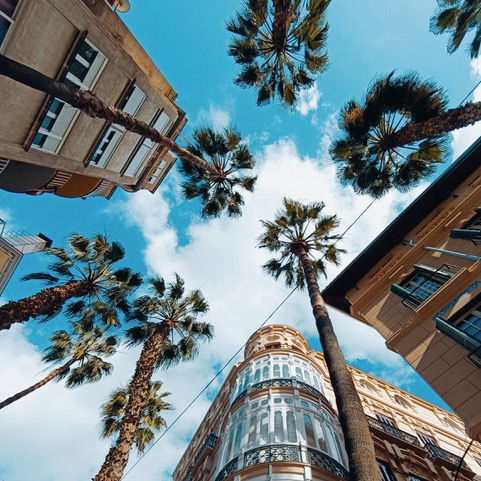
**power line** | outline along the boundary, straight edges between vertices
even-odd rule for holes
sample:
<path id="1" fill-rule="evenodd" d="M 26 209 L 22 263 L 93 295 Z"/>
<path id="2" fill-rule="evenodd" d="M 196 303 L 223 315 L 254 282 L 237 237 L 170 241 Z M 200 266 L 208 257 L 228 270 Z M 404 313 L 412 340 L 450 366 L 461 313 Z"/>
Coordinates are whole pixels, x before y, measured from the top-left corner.
<path id="1" fill-rule="evenodd" d="M 158 438 L 154 442 L 151 446 L 148 447 L 126 473 L 122 476 L 121 480 L 124 480 L 130 473 L 148 453 L 169 431 L 212 384 L 235 358 L 245 347 L 248 341 L 246 341 L 231 357 L 214 376 L 194 398 L 174 420 Z M 358 221 L 367 211 L 377 199 L 373 199 L 370 203 L 343 232 L 333 245 L 336 245 L 344 236 Z M 296 286 L 277 306 L 263 322 L 258 329 L 262 328 L 286 302 L 298 288 Z M 325 258 L 326 253 L 324 253 L 320 260 Z"/>

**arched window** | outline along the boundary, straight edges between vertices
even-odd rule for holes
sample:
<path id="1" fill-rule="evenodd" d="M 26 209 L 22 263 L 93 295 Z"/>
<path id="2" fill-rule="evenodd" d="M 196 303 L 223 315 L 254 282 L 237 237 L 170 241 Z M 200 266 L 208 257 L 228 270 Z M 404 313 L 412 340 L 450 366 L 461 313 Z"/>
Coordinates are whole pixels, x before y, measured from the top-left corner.
<path id="1" fill-rule="evenodd" d="M 257 420 L 257 415 L 253 414 L 251 417 L 248 430 L 248 446 L 247 446 L 249 449 L 256 446 L 256 440 Z"/>
<path id="2" fill-rule="evenodd" d="M 263 368 L 263 380 L 268 379 L 269 377 L 269 366 L 267 365 L 266 364 Z"/>
<path id="3" fill-rule="evenodd" d="M 268 425 L 269 424 L 268 413 L 265 412 L 261 414 L 260 423 L 259 445 L 264 445 L 268 443 L 269 430 Z"/>
<path id="4" fill-rule="evenodd" d="M 301 368 L 300 367 L 296 367 L 296 378 L 301 381 L 303 381 L 303 377 Z"/>
<path id="5" fill-rule="evenodd" d="M 280 367 L 277 363 L 273 365 L 273 376 L 279 378 L 280 376 Z"/>
<path id="6" fill-rule="evenodd" d="M 304 378 L 306 381 L 306 382 L 310 384 L 311 382 L 311 380 L 309 372 L 305 369 L 304 372 Z"/>
<path id="7" fill-rule="evenodd" d="M 295 420 L 293 412 L 289 410 L 286 414 L 287 434 L 287 441 L 292 443 L 296 443 L 297 441 L 297 436 Z"/>
<path id="8" fill-rule="evenodd" d="M 276 443 L 280 443 L 284 442 L 284 434 L 283 425 L 282 412 L 278 410 L 276 410 L 274 414 L 274 442 Z"/>
<path id="9" fill-rule="evenodd" d="M 258 367 L 255 371 L 254 378 L 254 383 L 256 383 L 260 381 L 260 370 Z"/>
<path id="10" fill-rule="evenodd" d="M 304 414 L 303 419 L 304 417 L 304 423 L 306 434 L 306 440 L 308 445 L 312 447 L 316 448 L 316 444 L 315 440 L 313 424 L 312 419 L 310 415 Z"/>
<path id="11" fill-rule="evenodd" d="M 283 378 L 289 378 L 289 369 L 287 364 L 284 364 L 282 367 Z"/>

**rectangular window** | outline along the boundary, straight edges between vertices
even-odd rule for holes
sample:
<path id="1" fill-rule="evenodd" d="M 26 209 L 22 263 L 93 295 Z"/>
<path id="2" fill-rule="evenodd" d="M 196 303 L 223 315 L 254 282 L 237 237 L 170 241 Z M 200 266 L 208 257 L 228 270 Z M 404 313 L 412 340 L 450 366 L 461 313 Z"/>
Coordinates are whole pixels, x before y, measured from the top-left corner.
<path id="1" fill-rule="evenodd" d="M 113 154 L 117 146 L 125 134 L 125 130 L 122 126 L 116 125 L 112 125 L 108 129 L 90 160 L 90 162 L 100 167 L 106 166 Z M 145 100 L 146 96 L 135 84 L 129 93 L 123 101 L 119 108 L 127 113 L 134 116 L 138 111 Z"/>
<path id="2" fill-rule="evenodd" d="M 377 419 L 383 423 L 384 423 L 393 427 L 396 427 L 396 424 L 393 418 L 377 412 L 375 412 L 375 415 Z"/>
<path id="3" fill-rule="evenodd" d="M 437 444 L 436 439 L 432 436 L 416 430 L 416 433 L 419 438 L 424 445 L 428 444 L 437 446 Z"/>
<path id="4" fill-rule="evenodd" d="M 39 128 L 32 142 L 32 146 L 53 153 L 57 153 L 60 147 L 62 141 L 79 111 L 69 105 L 58 99 L 53 99 L 47 112 L 42 120 Z M 105 56 L 98 51 L 88 40 L 84 40 L 80 45 L 74 59 L 62 80 L 68 85 L 73 88 L 89 89 L 96 81 L 106 60 Z"/>
<path id="5" fill-rule="evenodd" d="M 395 481 L 395 479 L 389 466 L 387 463 L 377 460 L 381 474 L 381 477 L 383 481 Z"/>
<path id="6" fill-rule="evenodd" d="M 158 145 L 149 139 L 145 138 L 139 143 L 138 149 L 131 160 L 129 165 L 124 174 L 128 176 L 135 176 L 140 170 L 157 146 Z M 170 127 L 171 123 L 171 119 L 165 112 L 161 112 L 159 116 L 152 125 L 153 128 L 163 134 L 165 134 Z"/>
<path id="7" fill-rule="evenodd" d="M 476 244 L 481 241 L 481 208 L 475 208 L 476 214 L 467 222 L 459 229 L 453 229 L 450 234 L 450 237 L 455 239 L 470 240 Z"/>
<path id="8" fill-rule="evenodd" d="M 453 276 L 458 269 L 457 267 L 445 264 L 439 268 L 436 268 L 420 264 L 416 264 L 412 273 L 404 280 L 399 284 L 392 284 L 391 291 L 403 298 L 403 302 L 410 307 L 415 308 L 427 300 Z"/>
<path id="9" fill-rule="evenodd" d="M 5 38 L 11 25 L 14 22 L 13 17 L 14 12 L 18 4 L 18 0 L 0 0 L 0 46 L 2 45 Z"/>

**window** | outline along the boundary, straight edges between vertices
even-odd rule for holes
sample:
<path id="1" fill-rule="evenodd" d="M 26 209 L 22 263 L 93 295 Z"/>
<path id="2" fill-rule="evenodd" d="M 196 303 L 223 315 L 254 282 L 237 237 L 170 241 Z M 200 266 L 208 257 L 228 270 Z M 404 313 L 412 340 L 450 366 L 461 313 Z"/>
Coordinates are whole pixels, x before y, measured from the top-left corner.
<path id="1" fill-rule="evenodd" d="M 477 341 L 481 342 L 481 306 L 477 306 L 479 307 L 468 314 L 457 323 L 456 326 L 459 330 L 465 333 L 470 337 L 477 340 Z"/>
<path id="2" fill-rule="evenodd" d="M 1 46 L 7 34 L 11 24 L 13 23 L 13 15 L 18 3 L 18 0 L 1 0 L 0 3 L 0 46 Z"/>
<path id="3" fill-rule="evenodd" d="M 454 273 L 457 269 L 453 266 L 445 264 L 440 268 L 436 268 L 420 264 L 416 264 L 412 273 L 400 284 L 392 284 L 391 291 L 402 298 L 404 303 L 410 307 L 416 308 L 429 298 L 452 277 Z"/>
<path id="4" fill-rule="evenodd" d="M 60 147 L 62 141 L 79 111 L 62 101 L 54 98 L 48 109 L 32 142 L 32 146 L 49 152 L 57 153 Z M 84 40 L 80 45 L 74 59 L 64 77 L 63 81 L 72 88 L 77 88 L 88 89 L 93 86 L 106 60 L 105 56 L 100 53 L 88 40 Z"/>
<path id="5" fill-rule="evenodd" d="M 437 442 L 435 438 L 432 436 L 416 430 L 416 433 L 419 438 L 424 445 L 428 444 L 437 446 Z"/>
<path id="6" fill-rule="evenodd" d="M 150 139 L 144 138 L 139 144 L 136 152 L 132 158 L 124 174 L 128 176 L 135 176 L 139 171 L 143 164 L 144 165 L 146 160 L 157 145 L 152 141 Z M 169 116 L 165 112 L 161 112 L 159 116 L 152 125 L 153 128 L 163 134 L 166 133 L 172 122 Z"/>
<path id="7" fill-rule="evenodd" d="M 412 474 L 409 474 L 408 477 L 408 481 L 425 481 L 424 479 Z"/>
<path id="8" fill-rule="evenodd" d="M 118 144 L 125 134 L 125 130 L 122 126 L 116 125 L 111 125 L 100 142 L 95 152 L 89 162 L 103 168 L 108 162 L 112 156 Z M 135 115 L 138 111 L 145 100 L 146 96 L 135 84 L 120 106 L 120 109 L 131 115 Z"/>
<path id="9" fill-rule="evenodd" d="M 475 208 L 476 214 L 467 222 L 463 225 L 461 229 L 453 229 L 450 234 L 450 237 L 456 239 L 468 240 L 472 240 L 475 244 L 481 240 L 481 208 Z"/>
<path id="10" fill-rule="evenodd" d="M 396 427 L 396 423 L 395 423 L 394 419 L 386 415 L 376 412 L 375 411 L 375 415 L 377 419 L 381 422 L 391 426 L 394 427 Z"/>
<path id="11" fill-rule="evenodd" d="M 410 406 L 409 402 L 397 395 L 395 395 L 394 398 L 395 402 L 406 409 L 412 409 L 411 404 Z"/>
<path id="12" fill-rule="evenodd" d="M 395 481 L 395 479 L 389 466 L 387 463 L 377 460 L 381 474 L 381 477 L 383 481 Z"/>

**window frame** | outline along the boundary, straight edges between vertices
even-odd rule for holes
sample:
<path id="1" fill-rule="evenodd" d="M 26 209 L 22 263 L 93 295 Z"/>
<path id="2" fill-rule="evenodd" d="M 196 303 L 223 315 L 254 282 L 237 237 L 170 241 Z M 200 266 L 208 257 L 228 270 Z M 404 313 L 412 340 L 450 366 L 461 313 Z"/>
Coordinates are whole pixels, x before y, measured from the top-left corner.
<path id="1" fill-rule="evenodd" d="M 5 34 L 2 39 L 0 36 L 0 53 L 2 50 L 2 48 L 11 31 L 11 27 L 15 22 L 15 15 L 18 7 L 21 2 L 21 0 L 16 0 L 16 3 L 13 9 L 11 16 L 10 16 L 5 12 L 0 9 L 0 17 L 1 17 L 9 24 L 5 31 Z"/>

